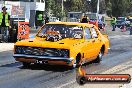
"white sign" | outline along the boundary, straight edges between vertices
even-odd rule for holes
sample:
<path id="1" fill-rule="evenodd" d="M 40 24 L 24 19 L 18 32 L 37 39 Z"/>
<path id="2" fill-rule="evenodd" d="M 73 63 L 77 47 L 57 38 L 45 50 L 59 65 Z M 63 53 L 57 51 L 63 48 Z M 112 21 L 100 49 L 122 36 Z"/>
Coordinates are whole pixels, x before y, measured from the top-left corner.
<path id="1" fill-rule="evenodd" d="M 12 5 L 11 14 L 12 16 L 17 18 L 18 16 L 21 17 L 25 17 L 25 7 L 23 6 L 16 6 Z"/>
<path id="2" fill-rule="evenodd" d="M 42 3 L 36 2 L 36 10 L 43 11 L 45 10 L 45 3 Z"/>

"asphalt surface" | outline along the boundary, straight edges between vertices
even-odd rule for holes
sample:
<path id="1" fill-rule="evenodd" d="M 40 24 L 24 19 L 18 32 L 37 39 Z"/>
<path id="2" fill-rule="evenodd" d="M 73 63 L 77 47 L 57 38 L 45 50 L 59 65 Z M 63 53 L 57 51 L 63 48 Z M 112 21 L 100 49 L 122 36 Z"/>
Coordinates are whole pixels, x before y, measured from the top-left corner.
<path id="1" fill-rule="evenodd" d="M 32 65 L 28 68 L 24 68 L 20 62 L 16 62 L 13 57 L 13 50 L 9 50 L 11 51 L 6 51 L 0 52 L 0 88 L 75 88 L 78 86 L 79 86 L 76 82 L 76 70 L 74 69 L 71 70 L 69 69 L 64 66 L 58 66 L 40 65 Z M 93 74 L 105 72 L 107 70 L 108 70 L 113 67 L 120 64 L 131 61 L 132 53 L 132 36 L 130 35 L 119 35 L 117 36 L 110 36 L 110 41 L 111 49 L 107 55 L 103 57 L 103 59 L 101 63 L 100 64 L 96 64 L 90 63 L 85 64 L 86 72 L 90 74 L 92 73 Z M 117 73 L 122 71 L 124 70 L 118 70 L 114 72 Z M 126 69 L 128 69 L 127 67 Z"/>

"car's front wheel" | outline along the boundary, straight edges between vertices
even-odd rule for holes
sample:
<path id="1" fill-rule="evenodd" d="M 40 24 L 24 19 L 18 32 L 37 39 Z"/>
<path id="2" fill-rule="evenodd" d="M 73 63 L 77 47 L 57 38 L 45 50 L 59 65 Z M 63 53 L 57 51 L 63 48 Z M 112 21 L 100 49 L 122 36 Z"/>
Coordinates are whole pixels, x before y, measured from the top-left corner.
<path id="1" fill-rule="evenodd" d="M 77 62 L 75 58 L 73 65 L 72 64 L 72 68 L 76 68 L 78 63 Z"/>
<path id="2" fill-rule="evenodd" d="M 82 55 L 78 54 L 75 60 L 74 61 L 74 62 L 71 67 L 72 68 L 78 68 L 80 64 L 81 56 Z"/>
<path id="3" fill-rule="evenodd" d="M 96 63 L 100 63 L 102 59 L 103 53 L 104 52 L 100 51 L 97 57 L 93 62 Z"/>

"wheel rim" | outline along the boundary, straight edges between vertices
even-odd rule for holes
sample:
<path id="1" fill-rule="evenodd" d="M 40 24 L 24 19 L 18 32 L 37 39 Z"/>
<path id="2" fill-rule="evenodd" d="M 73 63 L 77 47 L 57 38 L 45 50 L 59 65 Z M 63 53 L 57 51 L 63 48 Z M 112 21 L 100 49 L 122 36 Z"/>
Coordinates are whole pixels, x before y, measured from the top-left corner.
<path id="1" fill-rule="evenodd" d="M 99 53 L 99 58 L 102 59 L 102 52 Z"/>

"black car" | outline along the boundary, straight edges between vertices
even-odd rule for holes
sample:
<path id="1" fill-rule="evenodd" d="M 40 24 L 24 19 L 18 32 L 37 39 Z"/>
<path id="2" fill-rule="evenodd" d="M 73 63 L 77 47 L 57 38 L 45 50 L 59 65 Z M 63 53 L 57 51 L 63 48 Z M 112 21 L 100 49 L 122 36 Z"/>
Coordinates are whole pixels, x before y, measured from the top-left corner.
<path id="1" fill-rule="evenodd" d="M 124 26 L 127 26 L 126 19 L 125 17 L 118 17 L 116 23 L 116 27 L 120 28 Z"/>

